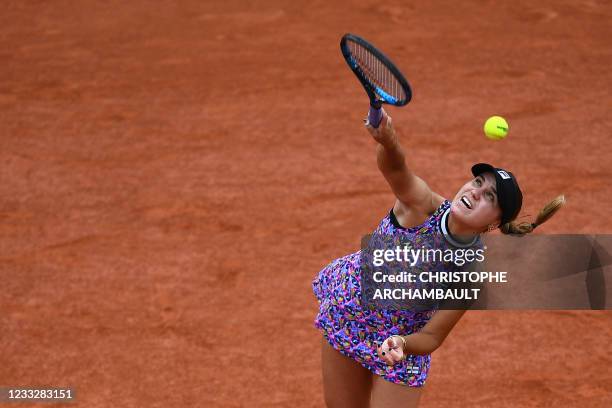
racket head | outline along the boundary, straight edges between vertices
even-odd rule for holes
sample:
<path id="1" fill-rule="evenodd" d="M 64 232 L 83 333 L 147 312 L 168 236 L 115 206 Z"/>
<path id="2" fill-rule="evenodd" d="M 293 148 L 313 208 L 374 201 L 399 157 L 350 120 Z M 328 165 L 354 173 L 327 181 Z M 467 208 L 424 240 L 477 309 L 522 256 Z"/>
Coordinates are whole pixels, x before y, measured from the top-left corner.
<path id="1" fill-rule="evenodd" d="M 342 37 L 340 44 L 342 53 L 348 65 L 360 81 L 369 97 L 371 106 L 377 108 L 384 104 L 388 104 L 396 106 L 403 106 L 410 102 L 412 95 L 411 87 L 401 72 L 386 55 L 366 40 L 354 34 L 348 33 Z"/>

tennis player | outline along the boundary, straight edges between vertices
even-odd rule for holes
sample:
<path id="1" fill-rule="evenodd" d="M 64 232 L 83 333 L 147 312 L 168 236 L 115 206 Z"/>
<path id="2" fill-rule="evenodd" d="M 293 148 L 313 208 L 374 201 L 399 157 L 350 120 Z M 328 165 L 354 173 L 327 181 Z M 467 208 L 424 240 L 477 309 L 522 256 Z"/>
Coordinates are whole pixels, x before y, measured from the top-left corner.
<path id="1" fill-rule="evenodd" d="M 359 251 L 333 261 L 319 272 L 311 284 L 321 307 L 314 323 L 322 332 L 322 365 L 325 402 L 329 408 L 390 407 L 408 407 L 417 405 L 430 368 L 431 353 L 439 347 L 463 314 L 464 310 L 432 310 L 421 312 L 405 310 L 375 310 L 361 306 L 360 255 Z M 394 235 L 417 243 L 426 234 L 442 234 L 450 248 L 467 248 L 475 246 L 480 235 L 498 228 L 505 234 L 526 234 L 550 218 L 565 201 L 562 195 L 544 207 L 533 223 L 515 223 L 522 205 L 522 193 L 512 172 L 483 163 L 471 167 L 473 178 L 461 186 L 453 199 L 448 200 L 431 190 L 425 181 L 407 167 L 403 149 L 394 131 L 391 118 L 384 111 L 381 125 L 375 129 L 366 122 L 366 128 L 377 143 L 377 162 L 380 170 L 397 198 L 391 211 L 379 224 L 375 233 Z"/>

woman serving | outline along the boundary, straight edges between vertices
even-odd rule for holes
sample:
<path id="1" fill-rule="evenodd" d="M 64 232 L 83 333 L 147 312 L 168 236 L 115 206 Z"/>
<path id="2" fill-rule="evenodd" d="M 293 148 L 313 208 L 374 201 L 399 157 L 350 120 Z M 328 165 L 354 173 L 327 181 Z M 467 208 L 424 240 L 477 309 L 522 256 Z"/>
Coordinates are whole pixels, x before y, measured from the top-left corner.
<path id="1" fill-rule="evenodd" d="M 433 310 L 419 311 L 374 309 L 361 306 L 360 250 L 333 261 L 319 272 L 311 284 L 321 307 L 314 323 L 323 333 L 322 367 L 325 399 L 328 407 L 359 407 L 416 406 L 429 370 L 432 352 L 438 348 L 464 313 L 464 310 Z M 565 201 L 562 195 L 544 207 L 533 223 L 515 223 L 522 205 L 522 193 L 512 172 L 483 163 L 471 167 L 473 178 L 461 186 L 453 199 L 448 200 L 436 193 L 406 165 L 404 152 L 394 131 L 391 118 L 383 111 L 381 125 L 375 129 L 366 121 L 366 128 L 377 143 L 377 164 L 396 197 L 393 208 L 377 227 L 376 233 L 401 237 L 402 241 L 417 242 L 427 235 L 441 234 L 450 248 L 470 248 L 477 244 L 480 234 L 499 228 L 505 234 L 526 234 L 550 218 Z"/>

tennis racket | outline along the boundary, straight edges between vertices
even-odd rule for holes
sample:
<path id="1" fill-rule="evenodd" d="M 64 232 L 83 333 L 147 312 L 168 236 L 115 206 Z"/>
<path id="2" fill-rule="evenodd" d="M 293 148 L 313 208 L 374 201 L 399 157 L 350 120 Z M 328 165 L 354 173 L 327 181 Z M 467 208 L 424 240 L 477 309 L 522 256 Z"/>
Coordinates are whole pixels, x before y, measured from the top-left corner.
<path id="1" fill-rule="evenodd" d="M 374 128 L 378 127 L 382 119 L 382 104 L 388 104 L 396 106 L 406 105 L 411 100 L 412 92 L 409 84 L 397 67 L 380 51 L 366 40 L 353 34 L 347 33 L 342 38 L 340 44 L 342 53 L 347 63 L 362 84 L 370 100 L 370 109 L 368 115 L 368 121 Z"/>

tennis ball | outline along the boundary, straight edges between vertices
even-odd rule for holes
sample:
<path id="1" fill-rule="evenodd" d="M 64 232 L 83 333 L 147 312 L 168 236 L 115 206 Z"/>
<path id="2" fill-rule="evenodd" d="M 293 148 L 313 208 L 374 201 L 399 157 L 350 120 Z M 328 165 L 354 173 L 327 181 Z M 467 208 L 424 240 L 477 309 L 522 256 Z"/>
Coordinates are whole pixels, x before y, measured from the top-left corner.
<path id="1" fill-rule="evenodd" d="M 484 132 L 486 136 L 490 139 L 495 140 L 499 140 L 504 139 L 507 135 L 509 128 L 509 126 L 505 119 L 499 116 L 492 116 L 485 121 L 484 128 Z"/>

